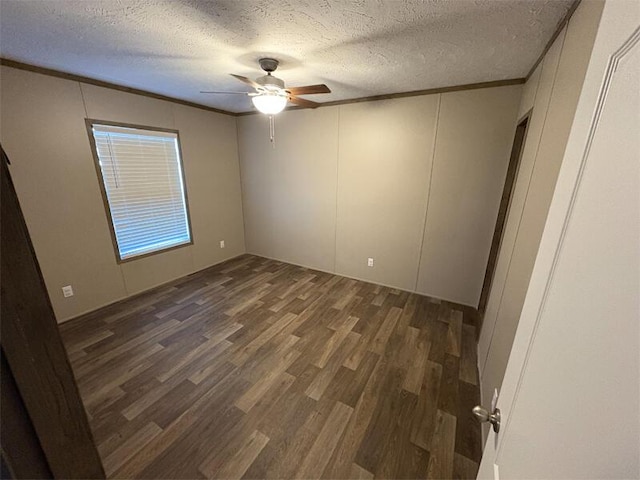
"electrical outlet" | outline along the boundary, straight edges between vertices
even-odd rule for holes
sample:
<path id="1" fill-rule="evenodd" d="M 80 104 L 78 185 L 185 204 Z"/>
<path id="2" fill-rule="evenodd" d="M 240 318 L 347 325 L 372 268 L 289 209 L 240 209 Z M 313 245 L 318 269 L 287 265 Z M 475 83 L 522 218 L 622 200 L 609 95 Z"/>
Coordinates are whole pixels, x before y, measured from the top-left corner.
<path id="1" fill-rule="evenodd" d="M 71 284 L 66 286 L 62 287 L 62 291 L 65 298 L 67 298 L 73 296 L 74 294 Z"/>
<path id="2" fill-rule="evenodd" d="M 226 241 L 222 240 L 220 242 L 220 246 L 221 250 L 223 248 L 225 248 L 225 242 Z"/>
<path id="3" fill-rule="evenodd" d="M 370 257 L 369 257 L 367 261 L 367 266 L 369 267 L 373 267 L 374 265 L 374 259 Z"/>

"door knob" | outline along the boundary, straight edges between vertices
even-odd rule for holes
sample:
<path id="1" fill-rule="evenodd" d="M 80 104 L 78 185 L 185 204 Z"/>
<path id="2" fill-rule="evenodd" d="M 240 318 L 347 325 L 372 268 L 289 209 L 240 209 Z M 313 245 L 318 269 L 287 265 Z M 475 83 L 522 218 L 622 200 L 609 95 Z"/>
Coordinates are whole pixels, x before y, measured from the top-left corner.
<path id="1" fill-rule="evenodd" d="M 494 432 L 497 433 L 499 432 L 501 419 L 500 410 L 496 407 L 492 413 L 491 413 L 483 407 L 478 405 L 472 409 L 473 414 L 482 422 L 488 422 L 492 424 Z"/>

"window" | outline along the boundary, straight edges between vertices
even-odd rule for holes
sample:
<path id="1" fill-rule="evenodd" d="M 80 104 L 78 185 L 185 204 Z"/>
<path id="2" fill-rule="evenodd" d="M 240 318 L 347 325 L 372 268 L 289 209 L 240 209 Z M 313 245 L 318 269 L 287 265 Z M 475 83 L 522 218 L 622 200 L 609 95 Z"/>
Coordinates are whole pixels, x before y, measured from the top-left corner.
<path id="1" fill-rule="evenodd" d="M 103 122 L 87 120 L 104 197 L 118 259 L 122 261 L 175 247 L 192 243 L 187 202 L 183 176 L 178 134 L 174 131 L 148 129 L 143 127 L 123 126 Z"/>

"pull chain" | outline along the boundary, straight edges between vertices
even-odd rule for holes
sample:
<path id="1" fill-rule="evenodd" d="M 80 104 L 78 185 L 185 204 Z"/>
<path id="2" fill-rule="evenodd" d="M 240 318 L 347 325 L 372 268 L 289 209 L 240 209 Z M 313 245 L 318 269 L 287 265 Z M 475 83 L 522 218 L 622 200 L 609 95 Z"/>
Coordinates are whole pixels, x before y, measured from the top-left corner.
<path id="1" fill-rule="evenodd" d="M 275 150 L 275 120 L 273 115 L 269 115 L 269 127 L 270 141 L 272 144 L 272 146 Z"/>

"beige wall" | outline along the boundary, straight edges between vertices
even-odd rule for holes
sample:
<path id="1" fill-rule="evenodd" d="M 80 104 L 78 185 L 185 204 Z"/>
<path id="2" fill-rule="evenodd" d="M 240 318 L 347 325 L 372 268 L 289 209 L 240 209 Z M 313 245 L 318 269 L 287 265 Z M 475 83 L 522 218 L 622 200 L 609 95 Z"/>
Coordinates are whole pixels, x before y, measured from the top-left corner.
<path id="1" fill-rule="evenodd" d="M 349 105 L 340 108 L 337 209 L 338 213 L 336 244 L 336 273 L 414 291 L 418 267 L 428 189 L 430 179 L 437 114 L 440 95 L 427 96 Z M 367 257 L 374 257 L 374 268 L 367 267 Z"/>
<path id="2" fill-rule="evenodd" d="M 500 388 L 508 360 L 556 182 L 592 48 L 602 9 L 602 1 L 588 1 L 581 4 L 540 65 L 525 86 L 522 103 L 519 110 L 522 115 L 533 107 L 529 128 L 497 262 L 494 279 L 488 301 L 479 343 L 479 367 L 481 374 L 482 394 L 485 404 L 490 399 L 494 388 Z"/>
<path id="3" fill-rule="evenodd" d="M 479 297 L 513 135 L 522 86 L 508 86 L 495 88 L 380 101 L 301 111 L 287 111 L 276 118 L 276 149 L 269 144 L 267 119 L 256 115 L 239 117 L 238 125 L 247 247 L 249 252 L 398 288 L 475 306 Z M 374 268 L 367 267 L 367 257 L 374 257 Z"/>
<path id="4" fill-rule="evenodd" d="M 245 252 L 235 121 L 232 117 L 150 98 L 9 68 L 1 67 L 1 111 L 0 140 L 12 163 L 10 169 L 57 318 L 62 321 Z M 84 121 L 86 117 L 179 130 L 194 239 L 194 245 L 117 265 Z M 74 287 L 75 296 L 64 299 L 60 287 L 70 284 Z M 226 244 L 225 250 L 218 248 L 223 238 Z"/>
<path id="5" fill-rule="evenodd" d="M 247 251 L 331 272 L 334 267 L 336 206 L 335 202 L 337 165 L 334 160 L 338 148 L 337 139 L 338 107 L 293 112 L 278 116 L 276 122 L 276 141 L 275 150 L 270 143 L 268 118 L 264 116 L 252 116 L 250 121 L 238 121 L 239 156 L 244 159 L 242 164 L 243 204 L 245 220 Z"/>
<path id="6" fill-rule="evenodd" d="M 514 136 L 517 109 L 521 94 L 520 87 L 455 92 L 442 95 L 434 160 L 433 177 L 431 184 L 417 290 L 424 294 L 476 307 L 479 301 Z"/>

